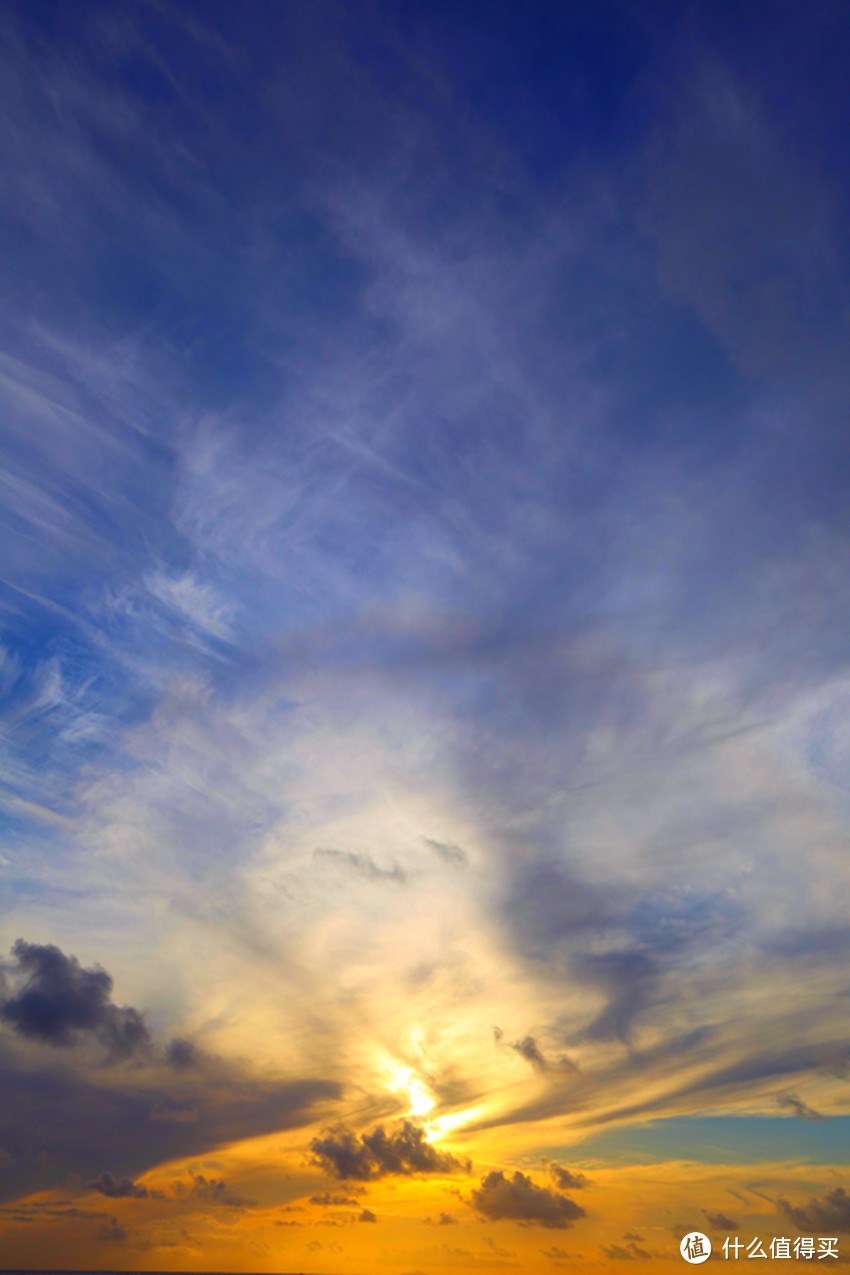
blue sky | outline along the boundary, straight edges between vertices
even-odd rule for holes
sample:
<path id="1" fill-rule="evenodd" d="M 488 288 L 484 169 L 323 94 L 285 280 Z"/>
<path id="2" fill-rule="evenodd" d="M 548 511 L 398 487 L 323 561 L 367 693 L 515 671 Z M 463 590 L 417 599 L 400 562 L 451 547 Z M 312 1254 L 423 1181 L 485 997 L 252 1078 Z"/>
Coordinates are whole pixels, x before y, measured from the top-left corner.
<path id="1" fill-rule="evenodd" d="M 0 1138 L 8 1199 L 39 1186 L 66 1191 L 67 1176 L 161 1172 L 176 1160 L 298 1129 L 288 1156 L 340 1121 L 362 1134 L 381 1120 L 421 1118 L 437 1145 L 500 1172 L 573 1145 L 595 1163 L 642 1149 L 633 1141 L 649 1120 L 662 1157 L 713 1119 L 730 1165 L 751 1139 L 752 1158 L 839 1164 L 835 1131 L 847 1112 L 848 368 L 847 24 L 840 5 L 9 3 L 0 56 L 1 1065 L 39 1120 L 59 1123 L 42 1169 L 36 1144 L 13 1120 Z M 115 996 L 51 1033 L 27 1019 L 27 989 L 61 999 L 19 939 L 75 957 L 60 987 L 87 996 L 85 970 L 110 972 Z M 242 1261 L 214 1245 L 201 1223 L 181 1262 Z M 56 1107 L 77 1091 L 92 1105 L 91 1143 Z M 120 1153 L 107 1134 L 117 1093 L 137 1151 Z M 138 1006 L 145 1033 L 127 1054 L 116 1017 Z M 205 1068 L 171 1067 L 168 1040 L 190 1040 Z M 174 1257 L 164 1222 L 124 1228 Z M 37 1247 L 8 1247 L 9 1262 L 37 1264 Z M 238 1122 L 221 1094 L 251 1094 Z"/>

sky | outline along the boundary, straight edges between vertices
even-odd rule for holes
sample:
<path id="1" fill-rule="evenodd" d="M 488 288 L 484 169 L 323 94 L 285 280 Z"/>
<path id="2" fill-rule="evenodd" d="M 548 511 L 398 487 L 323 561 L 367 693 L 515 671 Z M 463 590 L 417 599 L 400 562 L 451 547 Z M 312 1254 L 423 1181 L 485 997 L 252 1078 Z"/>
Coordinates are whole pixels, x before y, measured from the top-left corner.
<path id="1" fill-rule="evenodd" d="M 684 1233 L 750 1241 L 833 1236 L 850 1256 L 850 858 L 850 434 L 847 8 L 838 2 L 484 0 L 5 0 L 0 64 L 0 1268 L 387 1274 L 679 1270 Z"/>

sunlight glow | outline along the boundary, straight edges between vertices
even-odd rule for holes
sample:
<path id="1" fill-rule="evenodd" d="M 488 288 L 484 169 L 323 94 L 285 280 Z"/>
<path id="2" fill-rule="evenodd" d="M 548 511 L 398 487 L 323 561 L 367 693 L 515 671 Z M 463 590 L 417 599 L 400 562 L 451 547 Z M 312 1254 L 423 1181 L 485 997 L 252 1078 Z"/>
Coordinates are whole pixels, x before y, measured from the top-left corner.
<path id="1" fill-rule="evenodd" d="M 444 1136 L 459 1129 L 484 1114 L 485 1108 L 480 1104 L 459 1112 L 451 1113 L 438 1117 L 426 1124 L 426 1140 L 432 1143 L 437 1141 Z"/>
<path id="2" fill-rule="evenodd" d="M 424 1084 L 410 1068 L 392 1062 L 386 1069 L 389 1086 L 394 1092 L 405 1092 L 408 1096 L 410 1104 L 407 1115 L 419 1117 L 425 1115 L 434 1108 L 435 1101 Z"/>

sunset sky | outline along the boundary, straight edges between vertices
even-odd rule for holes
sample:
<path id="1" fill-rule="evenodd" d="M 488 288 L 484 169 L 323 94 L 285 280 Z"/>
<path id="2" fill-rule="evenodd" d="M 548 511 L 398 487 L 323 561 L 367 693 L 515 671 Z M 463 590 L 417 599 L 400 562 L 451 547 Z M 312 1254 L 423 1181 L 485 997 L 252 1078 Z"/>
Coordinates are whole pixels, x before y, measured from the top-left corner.
<path id="1" fill-rule="evenodd" d="M 0 40 L 0 1268 L 329 1274 L 681 1270 L 680 1237 L 762 1239 L 834 1236 L 850 1261 L 850 242 L 850 23 L 844 2 L 802 0 L 5 0 Z"/>

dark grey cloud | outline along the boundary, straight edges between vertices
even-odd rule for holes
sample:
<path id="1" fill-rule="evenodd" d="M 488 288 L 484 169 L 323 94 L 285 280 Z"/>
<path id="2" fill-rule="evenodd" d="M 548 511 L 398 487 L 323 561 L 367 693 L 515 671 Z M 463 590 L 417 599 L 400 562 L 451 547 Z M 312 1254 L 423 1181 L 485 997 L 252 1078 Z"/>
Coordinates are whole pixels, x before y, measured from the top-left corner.
<path id="1" fill-rule="evenodd" d="M 590 1022 L 565 1033 L 565 1039 L 615 1040 L 630 1043 L 636 1023 L 662 999 L 665 976 L 702 945 L 715 944 L 720 931 L 725 936 L 742 923 L 742 916 L 726 899 L 708 895 L 689 898 L 684 902 L 675 898 L 630 895 L 624 887 L 602 890 L 583 881 L 575 868 L 544 857 L 512 869 L 499 907 L 511 938 L 523 956 L 545 965 L 548 977 L 565 975 L 603 994 L 603 1006 Z M 531 1036 L 511 1046 L 542 1070 L 548 1063 Z M 592 939 L 603 939 L 605 951 L 588 950 Z M 497 1044 L 504 1038 L 497 1032 Z"/>
<path id="2" fill-rule="evenodd" d="M 811 1107 L 795 1094 L 791 1092 L 783 1092 L 777 1096 L 777 1104 L 793 1113 L 799 1119 L 817 1121 L 825 1119 L 823 1115 Z"/>
<path id="3" fill-rule="evenodd" d="M 8 1200 L 36 1187 L 61 1185 L 70 1172 L 89 1182 L 89 1188 L 109 1198 L 144 1198 L 147 1190 L 135 1183 L 135 1176 L 162 1162 L 202 1153 L 219 1145 L 301 1125 L 311 1119 L 314 1104 L 339 1097 L 340 1085 L 319 1079 L 277 1082 L 256 1078 L 242 1065 L 203 1057 L 191 1042 L 174 1038 L 164 1051 L 155 1046 L 141 1013 L 112 1003 L 112 978 L 101 966 L 86 968 L 55 946 L 17 941 L 6 967 L 7 996 L 0 1011 L 0 1020 L 13 1030 L 0 1035 L 0 1144 L 10 1157 L 0 1194 Z M 198 1177 L 192 1188 L 197 1197 L 232 1207 L 246 1205 L 219 1182 Z M 14 1037 L 62 1050 L 61 1065 L 41 1060 Z M 85 1051 L 75 1052 L 71 1046 L 87 1039 L 96 1040 L 106 1052 L 96 1062 Z M 105 1075 L 101 1064 L 131 1059 L 138 1065 Z M 176 1093 L 162 1077 L 171 1071 Z M 120 1167 L 120 1173 L 102 1169 L 104 1163 Z"/>
<path id="4" fill-rule="evenodd" d="M 609 919 L 605 929 L 610 933 L 615 926 L 625 928 L 631 942 L 601 953 L 576 952 L 570 966 L 573 975 L 603 992 L 606 1002 L 600 1014 L 577 1034 L 592 1040 L 618 1040 L 625 1044 L 631 1041 L 634 1029 L 642 1014 L 649 1012 L 665 999 L 664 979 L 702 947 L 715 947 L 721 939 L 727 940 L 744 925 L 745 910 L 719 893 L 693 891 L 682 897 L 666 893 L 645 895 L 632 900 L 621 916 Z"/>
<path id="5" fill-rule="evenodd" d="M 439 1150 L 427 1141 L 422 1127 L 406 1120 L 389 1132 L 381 1124 L 369 1134 L 361 1136 L 341 1124 L 325 1130 L 322 1136 L 314 1138 L 310 1145 L 313 1161 L 340 1179 L 366 1180 L 391 1175 L 468 1172 L 471 1166 L 447 1152 Z"/>
<path id="6" fill-rule="evenodd" d="M 818 1044 L 796 1046 L 785 1049 L 765 1050 L 710 1072 L 678 1092 L 688 1095 L 728 1088 L 742 1087 L 773 1078 L 786 1077 L 822 1070 L 828 1067 L 842 1049 L 846 1049 L 846 1043 L 841 1041 L 826 1041 Z"/>
<path id="7" fill-rule="evenodd" d="M 715 1035 L 714 1029 L 700 1028 L 693 1031 L 671 1037 L 646 1050 L 631 1049 L 608 1067 L 598 1070 L 592 1075 L 582 1072 L 567 1059 L 562 1059 L 562 1069 L 549 1071 L 550 1083 L 542 1093 L 512 1109 L 478 1120 L 471 1127 L 476 1130 L 517 1122 L 532 1122 L 551 1118 L 567 1111 L 578 1112 L 593 1107 L 595 1095 L 601 1090 L 608 1089 L 616 1093 L 625 1079 L 658 1070 L 675 1076 L 680 1069 L 682 1056 L 702 1058 L 709 1064 L 712 1057 L 710 1046 Z M 593 1123 L 616 1119 L 623 1115 L 642 1114 L 648 1104 L 636 1104 L 639 1110 L 628 1108 L 615 1114 L 584 1117 L 581 1123 Z M 664 1108 L 669 1103 L 669 1096 L 648 1103 L 650 1108 Z"/>
<path id="8" fill-rule="evenodd" d="M 4 1222 L 10 1221 L 27 1225 L 38 1225 L 48 1221 L 62 1221 L 66 1219 L 99 1220 L 104 1216 L 101 1211 L 81 1209 L 75 1206 L 49 1205 L 40 1202 L 23 1202 L 2 1208 L 2 1218 Z"/>
<path id="9" fill-rule="evenodd" d="M 559 1190 L 582 1189 L 587 1187 L 591 1184 L 589 1179 L 582 1173 L 572 1171 L 554 1162 L 550 1162 L 547 1167 L 552 1179 Z"/>
<path id="10" fill-rule="evenodd" d="M 424 1219 L 424 1223 L 430 1225 L 438 1225 L 443 1226 L 457 1224 L 457 1220 L 451 1215 L 444 1212 L 440 1212 L 435 1220 L 429 1216 Z"/>
<path id="11" fill-rule="evenodd" d="M 468 866 L 468 857 L 461 847 L 453 843 L 445 843 L 425 836 L 422 841 L 427 845 L 446 863 L 462 867 Z"/>
<path id="12" fill-rule="evenodd" d="M 714 1212 L 704 1209 L 702 1211 L 707 1222 L 710 1226 L 722 1231 L 736 1231 L 738 1227 L 738 1222 L 722 1212 Z"/>
<path id="13" fill-rule="evenodd" d="M 509 1047 L 529 1062 L 537 1069 L 541 1071 L 547 1071 L 549 1065 L 532 1036 L 529 1035 L 521 1039 L 510 1043 Z"/>
<path id="14" fill-rule="evenodd" d="M 377 1223 L 377 1217 L 374 1212 L 367 1208 L 364 1208 L 358 1217 L 358 1222 L 369 1223 Z"/>
<path id="15" fill-rule="evenodd" d="M 109 1221 L 101 1224 L 95 1231 L 92 1238 L 97 1242 L 112 1243 L 128 1243 L 131 1237 L 129 1230 L 112 1217 Z"/>
<path id="16" fill-rule="evenodd" d="M 313 853 L 314 857 L 334 860 L 346 865 L 359 875 L 371 881 L 387 881 L 399 884 L 406 884 L 410 876 L 396 863 L 390 868 L 381 868 L 370 856 L 352 852 L 341 851 L 334 849 L 316 848 Z"/>
<path id="17" fill-rule="evenodd" d="M 584 1030 L 583 1035 L 593 1040 L 618 1040 L 625 1043 L 630 1039 L 635 1019 L 649 1006 L 659 971 L 659 962 L 645 950 L 633 949 L 582 958 L 577 963 L 580 970 L 589 981 L 602 987 L 608 996 L 608 1003 L 602 1012 Z"/>
<path id="18" fill-rule="evenodd" d="M 326 1207 L 333 1207 L 360 1206 L 360 1201 L 352 1195 L 336 1194 L 325 1192 L 315 1194 L 309 1197 L 309 1202 L 318 1205 Z"/>
<path id="19" fill-rule="evenodd" d="M 520 951 L 528 958 L 544 962 L 549 966 L 557 958 L 563 959 L 577 938 L 609 923 L 616 914 L 611 892 L 606 894 L 588 885 L 564 864 L 548 860 L 534 860 L 512 869 L 501 906 L 506 923 Z"/>
<path id="20" fill-rule="evenodd" d="M 602 1251 L 609 1260 L 651 1260 L 651 1254 L 633 1242 L 629 1242 L 625 1248 L 621 1245 L 615 1244 L 607 1247 L 603 1246 Z"/>
<path id="21" fill-rule="evenodd" d="M 228 1190 L 226 1182 L 222 1179 L 208 1178 L 204 1175 L 199 1173 L 192 1173 L 189 1185 L 178 1183 L 176 1190 L 179 1195 L 218 1206 L 232 1208 L 247 1208 L 252 1206 L 255 1201 L 239 1196 Z"/>
<path id="22" fill-rule="evenodd" d="M 117 1179 L 109 1170 L 103 1172 L 96 1180 L 87 1184 L 87 1189 L 96 1191 L 110 1198 L 148 1198 L 148 1190 L 142 1185 L 137 1184 L 128 1177 Z"/>
<path id="23" fill-rule="evenodd" d="M 177 1070 L 183 1070 L 200 1065 L 202 1056 L 200 1052 L 191 1040 L 183 1038 L 173 1038 L 169 1043 L 166 1049 L 167 1062 Z"/>
<path id="24" fill-rule="evenodd" d="M 781 1197 L 778 1202 L 780 1210 L 801 1232 L 830 1234 L 834 1232 L 850 1232 L 850 1196 L 843 1187 L 837 1187 L 819 1199 L 813 1196 L 805 1206 L 794 1206 Z"/>
<path id="25" fill-rule="evenodd" d="M 151 1109 L 149 1117 L 151 1121 L 163 1123 L 195 1123 L 199 1118 L 198 1106 L 193 1101 L 181 1101 L 168 1098 L 155 1104 Z"/>
<path id="26" fill-rule="evenodd" d="M 97 1039 L 107 1050 L 110 1057 L 117 1060 L 143 1055 L 150 1050 L 152 1043 L 144 1017 L 134 1008 L 116 1006 L 111 999 L 113 980 L 101 967 L 83 968 L 75 957 L 65 955 L 57 946 L 34 944 L 19 938 L 12 949 L 15 962 L 10 968 L 13 991 L 0 1008 L 0 1018 L 24 1036 L 57 1047 L 68 1048 L 84 1037 Z"/>
<path id="27" fill-rule="evenodd" d="M 222 1069 L 215 1078 L 191 1077 L 193 1119 L 159 1119 L 156 1112 L 174 1100 L 156 1084 L 156 1074 L 141 1069 L 124 1076 L 121 1086 L 102 1082 L 100 1072 L 76 1074 L 4 1055 L 0 1046 L 0 1091 L 5 1096 L 0 1112 L 0 1142 L 14 1158 L 5 1173 L 0 1196 L 10 1200 L 40 1185 L 61 1186 L 71 1172 L 88 1181 L 103 1181 L 103 1163 L 119 1166 L 113 1180 L 131 1179 L 165 1161 L 202 1154 L 227 1143 L 300 1126 L 315 1118 L 315 1105 L 341 1096 L 338 1083 L 316 1079 L 275 1082 L 259 1079 L 240 1068 Z"/>
<path id="28" fill-rule="evenodd" d="M 472 1192 L 471 1202 L 476 1211 L 491 1220 L 514 1220 L 556 1229 L 566 1229 L 585 1215 L 585 1210 L 570 1198 L 548 1188 L 538 1186 L 531 1178 L 517 1170 L 510 1179 L 501 1171 L 491 1171 Z"/>
<path id="29" fill-rule="evenodd" d="M 601 1124 L 643 1116 L 655 1111 L 668 1110 L 689 1105 L 693 1096 L 711 1096 L 717 1093 L 743 1091 L 759 1086 L 766 1080 L 821 1071 L 834 1059 L 842 1043 L 837 1041 L 828 1041 L 817 1045 L 767 1051 L 738 1059 L 724 1066 L 706 1070 L 699 1078 L 660 1097 L 618 1108 L 590 1118 L 587 1123 Z M 715 1034 L 703 1029 L 663 1043 L 659 1048 L 632 1054 L 605 1073 L 604 1082 L 610 1085 L 623 1075 L 650 1070 L 660 1061 L 675 1064 L 676 1058 L 691 1050 L 701 1050 L 702 1059 L 710 1060 L 710 1054 L 703 1047 L 710 1045 Z M 542 1100 L 527 1112 L 538 1119 L 564 1097 L 556 1093 L 551 1100 Z"/>

